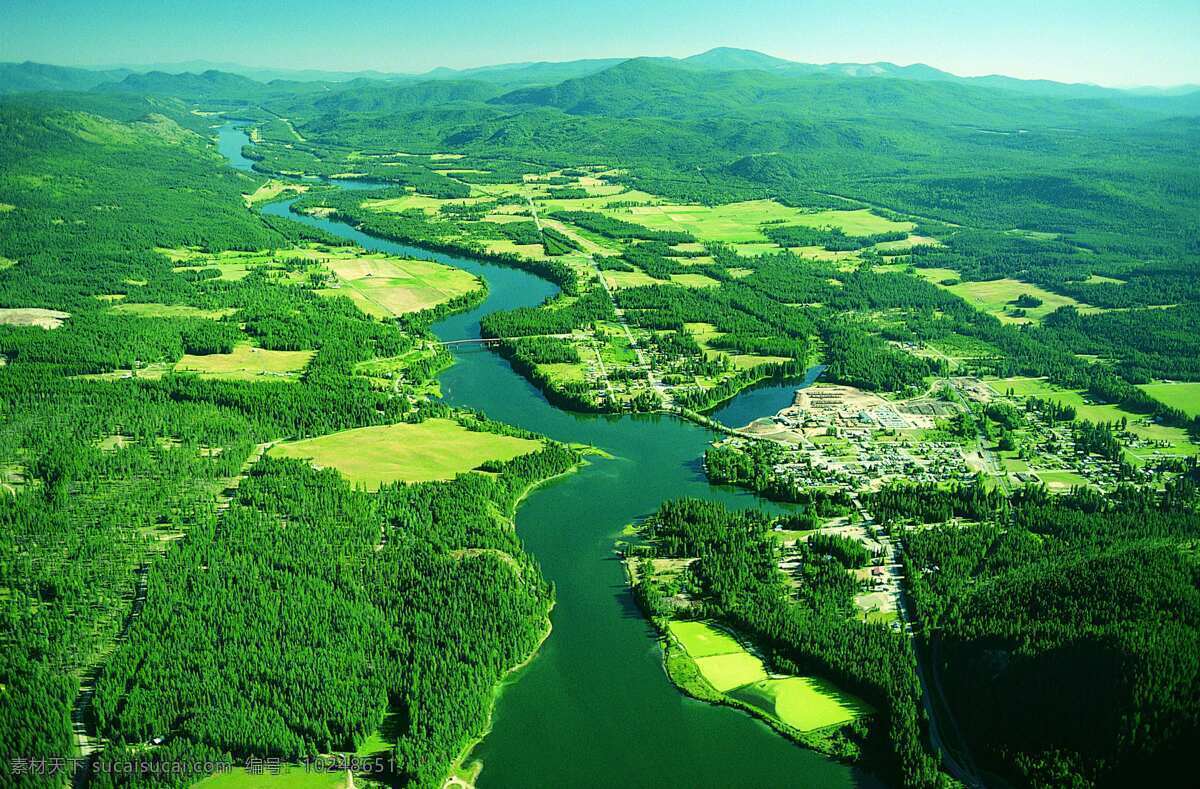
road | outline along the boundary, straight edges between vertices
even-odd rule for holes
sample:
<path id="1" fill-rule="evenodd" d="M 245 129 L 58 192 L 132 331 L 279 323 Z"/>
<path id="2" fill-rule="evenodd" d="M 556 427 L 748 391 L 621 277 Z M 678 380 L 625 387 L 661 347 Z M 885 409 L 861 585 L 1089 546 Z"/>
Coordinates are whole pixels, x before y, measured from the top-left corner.
<path id="1" fill-rule="evenodd" d="M 914 645 L 918 678 L 922 688 L 922 701 L 929 723 L 929 734 L 931 746 L 940 757 L 943 769 L 955 779 L 970 789 L 981 789 L 985 786 L 965 744 L 965 740 L 945 701 L 941 688 L 936 661 L 936 653 L 931 656 L 929 670 L 934 679 L 933 688 L 940 702 L 940 708 L 947 712 L 941 723 L 930 692 L 930 686 L 920 652 Z M 898 590 L 897 609 L 904 624 L 904 630 L 911 638 L 915 633 L 915 617 L 909 609 L 903 593 Z M 883 533 L 878 539 L 889 552 L 889 565 L 902 566 L 902 550 L 900 543 Z M 866 525 L 874 525 L 874 520 L 856 496 L 855 504 Z M 958 747 L 954 752 L 946 746 L 941 724 L 945 724 Z"/>

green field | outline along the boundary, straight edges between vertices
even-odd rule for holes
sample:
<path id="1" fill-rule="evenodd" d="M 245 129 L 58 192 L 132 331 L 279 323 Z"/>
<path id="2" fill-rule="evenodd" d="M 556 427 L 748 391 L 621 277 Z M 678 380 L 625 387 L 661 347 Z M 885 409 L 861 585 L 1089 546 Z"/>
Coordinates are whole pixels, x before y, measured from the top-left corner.
<path id="1" fill-rule="evenodd" d="M 314 351 L 280 351 L 263 349 L 244 344 L 236 346 L 230 354 L 184 355 L 174 367 L 176 372 L 195 372 L 204 377 L 225 380 L 295 380 L 314 355 Z"/>
<path id="2" fill-rule="evenodd" d="M 1077 419 L 1098 423 L 1119 421 L 1123 418 L 1128 419 L 1129 431 L 1147 441 L 1166 442 L 1171 446 L 1165 448 L 1136 450 L 1127 452 L 1135 463 L 1155 453 L 1190 455 L 1197 454 L 1200 448 L 1193 444 L 1185 429 L 1147 422 L 1144 415 L 1125 410 L 1116 405 L 1091 403 L 1086 400 L 1082 392 L 1062 389 L 1048 384 L 1045 379 L 1016 377 L 988 381 L 989 386 L 999 394 L 1004 394 L 1010 390 L 1018 397 L 1037 397 L 1075 407 Z"/>
<path id="3" fill-rule="evenodd" d="M 429 308 L 482 288 L 481 282 L 473 275 L 463 270 L 435 262 L 384 256 L 361 256 L 325 258 L 323 265 L 337 275 L 341 287 L 317 291 L 323 295 L 341 295 L 349 297 L 366 313 L 382 319 Z"/>
<path id="4" fill-rule="evenodd" d="M 769 242 L 760 230 L 761 223 L 773 220 L 795 221 L 803 214 L 800 210 L 785 206 L 772 200 L 756 200 L 715 206 L 689 205 L 658 205 L 606 210 L 608 214 L 616 218 L 637 223 L 655 230 L 686 231 L 703 241 L 746 242 Z"/>
<path id="5" fill-rule="evenodd" d="M 747 684 L 767 679 L 768 674 L 762 661 L 755 656 L 744 651 L 693 658 L 705 680 L 718 691 L 727 692 Z"/>
<path id="6" fill-rule="evenodd" d="M 773 200 L 755 200 L 715 206 L 687 205 L 660 205 L 606 210 L 609 214 L 617 218 L 638 223 L 656 230 L 680 230 L 689 232 L 702 241 L 719 241 L 731 243 L 768 243 L 769 239 L 761 232 L 762 223 L 769 222 L 816 227 L 839 227 L 849 235 L 864 235 L 895 230 L 912 230 L 913 224 L 892 222 L 867 210 L 807 212 L 781 204 Z"/>
<path id="7" fill-rule="evenodd" d="M 771 677 L 761 659 L 750 653 L 728 632 L 709 623 L 685 620 L 675 620 L 668 623 L 668 630 L 684 649 L 705 681 L 714 689 L 746 704 L 798 730 L 807 731 L 843 724 L 872 711 L 869 705 L 853 696 L 840 691 L 830 683 L 815 677 Z"/>
<path id="8" fill-rule="evenodd" d="M 1141 385 L 1139 388 L 1166 405 L 1178 409 L 1193 418 L 1200 415 L 1200 382 L 1181 382 L 1179 383 L 1155 383 Z"/>
<path id="9" fill-rule="evenodd" d="M 797 217 L 790 218 L 788 223 L 816 228 L 825 227 L 838 227 L 847 235 L 858 236 L 897 231 L 911 232 L 915 227 L 914 223 L 893 221 L 865 209 L 858 210 L 829 210 L 802 214 Z"/>
<path id="10" fill-rule="evenodd" d="M 265 770 L 261 773 L 253 773 L 242 767 L 212 775 L 194 785 L 203 789 L 341 789 L 347 785 L 345 771 L 333 772 L 320 772 L 293 765 L 284 765 L 277 774 Z"/>
<path id="11" fill-rule="evenodd" d="M 1051 312 L 1063 306 L 1074 306 L 1082 313 L 1101 312 L 1100 308 L 1088 305 L 1069 297 L 1049 291 L 1036 285 L 1009 278 L 986 281 L 961 281 L 957 284 L 947 286 L 940 284 L 946 280 L 956 280 L 960 277 L 956 270 L 944 268 L 919 268 L 915 270 L 918 275 L 961 297 L 980 310 L 993 315 L 1003 322 L 1016 323 L 1028 323 L 1040 320 Z M 1025 308 L 1025 318 L 1008 314 L 1015 306 L 1012 302 L 1024 294 L 1034 296 L 1043 302 L 1039 307 Z"/>
<path id="12" fill-rule="evenodd" d="M 216 320 L 236 312 L 233 308 L 217 309 L 203 309 L 188 305 L 171 305 L 156 303 L 136 303 L 120 302 L 111 308 L 112 312 L 122 314 L 129 314 L 144 317 L 179 318 L 203 318 Z"/>
<path id="13" fill-rule="evenodd" d="M 543 444 L 539 441 L 470 430 L 449 419 L 430 419 L 416 424 L 405 423 L 354 429 L 315 438 L 280 444 L 271 449 L 272 456 L 308 459 L 317 467 L 334 467 L 353 484 L 376 490 L 383 484 L 399 481 L 416 482 L 451 479 L 489 460 L 503 461 L 539 450 Z"/>
<path id="14" fill-rule="evenodd" d="M 744 651 L 742 647 L 734 637 L 725 631 L 703 622 L 686 620 L 675 620 L 668 624 L 669 630 L 693 658 L 698 658 Z"/>
<path id="15" fill-rule="evenodd" d="M 839 690 L 830 683 L 811 677 L 789 677 L 759 681 L 733 691 L 732 696 L 761 710 L 798 730 L 809 731 L 848 723 L 860 716 L 872 712 L 872 708 L 860 699 Z"/>

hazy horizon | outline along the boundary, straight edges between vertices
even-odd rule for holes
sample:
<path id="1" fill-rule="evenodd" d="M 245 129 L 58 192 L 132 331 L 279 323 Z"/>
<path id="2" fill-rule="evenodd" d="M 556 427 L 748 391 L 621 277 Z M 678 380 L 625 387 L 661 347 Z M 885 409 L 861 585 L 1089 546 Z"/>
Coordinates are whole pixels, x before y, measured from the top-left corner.
<path id="1" fill-rule="evenodd" d="M 192 61 L 236 64 L 244 68 L 418 74 L 440 67 L 463 69 L 503 64 L 649 56 L 685 57 L 717 47 L 750 49 L 796 62 L 925 64 L 960 76 L 999 75 L 1124 87 L 1200 84 L 1200 50 L 1193 43 L 1200 26 L 1200 3 L 1164 0 L 1131 6 L 1114 0 L 1050 2 L 973 3 L 966 8 L 936 0 L 917 0 L 904 6 L 870 1 L 851 6 L 823 1 L 794 3 L 754 0 L 735 9 L 714 0 L 644 4 L 621 0 L 600 4 L 517 0 L 502 7 L 450 0 L 435 8 L 414 2 L 366 3 L 345 14 L 309 0 L 245 5 L 224 0 L 198 5 L 176 1 L 119 0 L 100 5 L 74 0 L 54 0 L 34 6 L 9 0 L 0 0 L 6 23 L 0 34 L 0 59 L 92 68 L 182 64 Z"/>

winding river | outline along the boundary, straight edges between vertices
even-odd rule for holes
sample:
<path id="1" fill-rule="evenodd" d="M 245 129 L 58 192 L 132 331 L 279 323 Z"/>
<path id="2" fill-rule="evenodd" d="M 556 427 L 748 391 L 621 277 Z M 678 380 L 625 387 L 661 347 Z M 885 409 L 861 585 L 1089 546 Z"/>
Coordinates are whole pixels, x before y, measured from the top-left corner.
<path id="1" fill-rule="evenodd" d="M 685 698 L 666 677 L 655 633 L 636 607 L 613 547 L 625 525 L 650 513 L 665 499 L 686 496 L 719 500 L 740 508 L 762 503 L 749 494 L 707 484 L 699 461 L 713 433 L 670 415 L 582 415 L 554 407 L 498 355 L 482 349 L 455 349 L 456 364 L 440 376 L 443 398 L 450 404 L 478 409 L 489 416 L 563 441 L 592 444 L 612 454 L 534 491 L 518 509 L 517 532 L 557 590 L 552 633 L 534 660 L 505 684 L 498 697 L 491 730 L 472 753 L 484 762 L 479 787 L 590 786 L 655 787 L 803 786 L 822 787 L 880 786 L 873 777 L 794 745 L 748 714 Z M 491 312 L 540 303 L 557 290 L 554 285 L 527 272 L 403 245 L 369 236 L 343 223 L 290 214 L 291 200 L 280 200 L 262 210 L 320 228 L 369 249 L 437 261 L 467 270 L 486 280 L 490 291 L 483 305 L 439 322 L 432 329 L 442 339 L 479 337 L 479 318 Z M 739 425 L 789 404 L 796 383 L 753 389 L 732 400 L 714 415 Z M 219 129 L 219 149 L 240 170 L 253 164 L 240 154 L 249 137 L 232 123 Z"/>

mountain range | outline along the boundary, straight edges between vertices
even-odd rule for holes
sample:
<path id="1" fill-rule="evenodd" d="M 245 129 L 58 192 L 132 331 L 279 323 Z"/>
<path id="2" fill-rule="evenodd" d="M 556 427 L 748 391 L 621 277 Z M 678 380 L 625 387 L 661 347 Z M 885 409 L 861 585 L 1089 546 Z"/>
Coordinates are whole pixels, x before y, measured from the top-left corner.
<path id="1" fill-rule="evenodd" d="M 463 69 L 441 67 L 419 74 L 399 74 L 376 71 L 344 72 L 312 69 L 298 70 L 242 66 L 238 64 L 191 61 L 170 64 L 124 65 L 107 68 L 78 68 L 35 63 L 0 63 L 0 94 L 46 90 L 85 90 L 127 82 L 126 89 L 143 90 L 170 75 L 202 76 L 214 72 L 267 84 L 275 82 L 329 84 L 374 81 L 381 82 L 476 81 L 511 89 L 552 85 L 605 71 L 629 59 L 608 58 L 552 62 L 511 63 Z M 1136 96 L 1168 98 L 1200 91 L 1200 85 L 1184 85 L 1167 88 L 1115 89 L 1090 84 L 1021 79 L 1000 75 L 961 77 L 924 64 L 898 65 L 889 62 L 809 64 L 787 60 L 752 50 L 720 47 L 686 58 L 648 57 L 634 60 L 653 61 L 695 71 L 716 72 L 754 70 L 785 76 L 820 74 L 857 78 L 889 78 L 916 81 L 957 83 L 1060 98 L 1112 98 Z"/>

